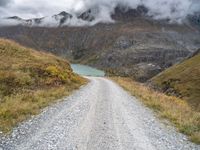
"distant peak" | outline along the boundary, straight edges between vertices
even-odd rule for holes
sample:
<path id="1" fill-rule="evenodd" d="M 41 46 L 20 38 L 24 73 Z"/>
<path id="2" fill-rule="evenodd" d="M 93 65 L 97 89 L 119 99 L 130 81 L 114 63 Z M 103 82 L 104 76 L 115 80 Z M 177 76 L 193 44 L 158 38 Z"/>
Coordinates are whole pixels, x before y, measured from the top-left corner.
<path id="1" fill-rule="evenodd" d="M 80 14 L 78 17 L 78 18 L 83 20 L 86 21 L 91 22 L 95 20 L 95 18 L 96 20 L 101 11 L 99 7 L 94 7 L 89 9 L 88 9 Z"/>
<path id="2" fill-rule="evenodd" d="M 5 19 L 13 19 L 17 20 L 21 20 L 23 19 L 17 16 L 11 16 L 13 17 L 8 17 Z"/>
<path id="3" fill-rule="evenodd" d="M 119 20 L 124 19 L 122 20 L 132 19 L 136 17 L 140 17 L 145 16 L 148 12 L 148 8 L 144 7 L 146 6 L 141 5 L 139 6 L 135 9 L 131 9 L 126 7 L 121 6 L 117 6 L 115 9 L 113 15 L 112 13 L 112 18 L 115 20 Z"/>
<path id="4" fill-rule="evenodd" d="M 65 16 L 72 15 L 64 11 L 61 12 L 57 15 Z"/>

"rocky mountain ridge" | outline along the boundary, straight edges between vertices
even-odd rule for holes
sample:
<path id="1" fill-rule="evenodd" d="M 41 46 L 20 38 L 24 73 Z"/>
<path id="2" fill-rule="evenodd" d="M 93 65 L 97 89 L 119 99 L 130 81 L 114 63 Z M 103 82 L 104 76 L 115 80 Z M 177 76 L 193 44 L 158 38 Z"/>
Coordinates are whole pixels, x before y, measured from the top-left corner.
<path id="1" fill-rule="evenodd" d="M 99 8 L 92 8 L 79 13 L 70 14 L 70 13 L 63 11 L 59 13 L 52 16 L 47 16 L 39 18 L 35 18 L 25 19 L 15 16 L 4 18 L 4 20 L 14 21 L 16 25 L 20 25 L 32 27 L 35 26 L 43 27 L 48 26 L 58 27 L 63 26 L 77 26 L 94 25 L 100 23 L 102 23 L 102 20 L 98 20 L 98 16 L 100 12 Z M 113 12 L 110 17 L 111 21 L 130 21 L 134 19 L 135 18 L 141 17 L 145 17 L 145 16 L 151 19 L 153 19 L 153 17 L 148 15 L 148 9 L 142 5 L 140 6 L 139 6 L 135 9 L 131 9 L 124 7 L 120 6 L 116 6 Z M 190 15 L 186 18 L 185 23 L 196 25 L 197 28 L 200 29 L 200 13 L 196 12 L 194 15 Z M 171 21 L 168 19 L 164 19 L 165 23 Z"/>
<path id="2" fill-rule="evenodd" d="M 80 14 L 71 14 L 64 11 L 63 11 L 58 14 L 56 14 L 52 16 L 48 16 L 40 18 L 38 18 L 24 19 L 17 16 L 15 16 L 4 18 L 6 20 L 12 21 L 16 22 L 16 25 L 21 25 L 31 27 L 43 26 L 44 27 L 53 24 L 54 26 L 52 27 L 69 26 L 76 26 L 73 22 L 77 22 L 80 23 L 80 26 L 84 25 L 88 25 L 97 18 L 96 17 L 98 10 L 94 9 L 90 9 Z M 78 24 L 76 25 L 79 26 Z"/>
<path id="3" fill-rule="evenodd" d="M 35 18 L 29 19 L 23 19 L 17 16 L 10 17 L 4 18 L 12 21 L 16 21 L 16 24 L 18 25 L 31 26 L 29 27 L 34 26 L 43 26 L 43 22 L 48 19 L 54 20 L 58 25 L 58 26 L 62 26 L 66 21 L 73 18 L 74 17 L 70 14 L 64 11 L 63 11 L 58 14 L 54 15 L 50 17 Z"/>

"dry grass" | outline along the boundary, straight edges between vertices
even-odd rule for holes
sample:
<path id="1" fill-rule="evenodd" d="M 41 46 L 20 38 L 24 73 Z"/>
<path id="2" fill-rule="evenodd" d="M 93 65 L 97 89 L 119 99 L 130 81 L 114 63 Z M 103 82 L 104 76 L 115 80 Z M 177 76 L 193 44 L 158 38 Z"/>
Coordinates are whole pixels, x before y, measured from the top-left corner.
<path id="1" fill-rule="evenodd" d="M 166 93 L 170 95 L 174 94 L 182 98 L 188 102 L 194 109 L 200 112 L 200 54 L 199 54 L 195 56 L 187 60 L 186 60 L 179 64 L 173 66 L 169 68 L 160 74 L 154 77 L 151 81 L 152 84 L 159 88 Z"/>
<path id="2" fill-rule="evenodd" d="M 7 133 L 15 126 L 20 122 L 25 120 L 31 116 L 39 113 L 41 109 L 45 107 L 59 99 L 70 94 L 74 90 L 78 88 L 82 85 L 86 83 L 86 80 L 73 73 L 71 68 L 69 64 L 66 60 L 59 58 L 53 55 L 41 52 L 36 51 L 22 46 L 14 42 L 2 39 L 0 39 L 0 130 Z"/>
<path id="3" fill-rule="evenodd" d="M 179 131 L 187 135 L 188 135 L 191 140 L 192 141 L 198 144 L 200 144 L 200 113 L 194 110 L 183 100 L 172 96 L 168 96 L 162 93 L 157 92 L 144 85 L 140 83 L 136 82 L 129 78 L 125 78 L 115 77 L 111 79 L 115 81 L 120 85 L 126 90 L 130 92 L 130 93 L 138 98 L 147 106 L 151 108 L 156 112 L 157 112 L 160 117 L 165 118 L 169 120 L 177 127 Z"/>
<path id="4" fill-rule="evenodd" d="M 27 119 L 31 116 L 40 113 L 40 110 L 45 107 L 53 103 L 59 101 L 57 100 L 65 96 L 68 96 L 73 90 L 78 89 L 79 85 L 78 83 L 76 87 L 75 85 L 72 89 L 69 87 L 65 86 L 61 86 L 57 88 L 52 88 L 41 90 L 32 91 L 26 92 L 21 92 L 17 94 L 10 96 L 4 97 L 3 100 L 0 105 L 0 128 L 3 132 L 8 133 L 10 132 L 12 128 L 16 126 L 18 123 L 23 121 Z"/>

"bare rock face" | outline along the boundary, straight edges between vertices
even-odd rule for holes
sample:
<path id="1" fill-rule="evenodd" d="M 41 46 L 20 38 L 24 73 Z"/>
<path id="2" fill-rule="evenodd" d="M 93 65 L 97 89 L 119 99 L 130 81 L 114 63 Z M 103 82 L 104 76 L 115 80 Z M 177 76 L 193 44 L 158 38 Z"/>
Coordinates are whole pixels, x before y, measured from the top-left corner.
<path id="1" fill-rule="evenodd" d="M 68 19 L 72 19 L 73 16 L 70 14 L 64 11 L 62 11 L 62 12 L 58 14 L 53 16 L 55 19 L 56 21 L 57 19 L 60 23 L 60 26 L 65 23 Z"/>
<path id="2" fill-rule="evenodd" d="M 127 37 L 123 36 L 120 36 L 120 37 L 116 39 L 116 41 L 114 45 L 114 48 L 119 49 L 126 49 L 132 46 L 133 46 L 134 42 L 135 41 L 133 41 Z"/>
<path id="3" fill-rule="evenodd" d="M 21 20 L 23 19 L 17 16 L 11 16 L 13 17 L 9 17 L 6 19 L 12 19 L 17 20 Z"/>
<path id="4" fill-rule="evenodd" d="M 40 24 L 42 22 L 43 18 L 35 18 L 34 21 L 36 24 Z"/>
<path id="5" fill-rule="evenodd" d="M 157 74 L 162 71 L 176 63 L 181 61 L 181 60 L 186 57 L 191 53 L 187 50 L 183 50 L 165 49 L 136 49 L 134 47 L 124 50 L 113 50 L 113 52 L 109 52 L 104 54 L 97 65 L 97 66 L 108 69 L 108 71 L 111 75 L 114 74 L 125 76 L 130 76 L 139 81 L 144 82 Z"/>
<path id="6" fill-rule="evenodd" d="M 5 19 L 16 21 L 18 21 L 18 24 L 24 26 L 32 27 L 33 26 L 42 26 L 43 21 L 47 18 L 45 17 L 39 18 L 23 19 L 17 16 L 12 16 L 14 17 L 9 17 Z M 70 14 L 64 11 L 63 11 L 58 14 L 51 16 L 50 18 L 54 21 L 58 22 L 58 26 L 62 26 L 65 22 L 66 24 L 66 21 L 73 18 L 74 17 Z"/>
<path id="7" fill-rule="evenodd" d="M 190 21 L 194 23 L 195 24 L 200 26 L 200 13 L 196 13 L 193 15 L 189 16 Z"/>
<path id="8" fill-rule="evenodd" d="M 88 10 L 85 12 L 84 12 L 79 16 L 78 17 L 78 18 L 83 20 L 88 21 L 90 22 L 95 20 L 95 14 L 99 11 L 95 9 L 90 9 Z"/>
<path id="9" fill-rule="evenodd" d="M 148 13 L 148 9 L 142 5 L 140 6 L 139 6 L 135 9 L 129 9 L 121 6 L 117 6 L 115 9 L 114 14 L 112 16 L 113 19 L 116 20 L 133 20 L 138 17 L 143 17 Z"/>

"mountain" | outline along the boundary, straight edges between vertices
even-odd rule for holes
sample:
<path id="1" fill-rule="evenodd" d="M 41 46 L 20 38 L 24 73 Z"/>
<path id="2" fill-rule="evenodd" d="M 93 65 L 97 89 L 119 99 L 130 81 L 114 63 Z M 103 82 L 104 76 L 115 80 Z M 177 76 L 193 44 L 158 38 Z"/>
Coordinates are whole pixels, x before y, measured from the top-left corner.
<path id="1" fill-rule="evenodd" d="M 0 130 L 6 132 L 8 131 L 19 122 L 20 122 L 35 114 L 39 113 L 40 109 L 41 109 L 53 102 L 67 95 L 74 90 L 81 86 L 85 81 L 84 79 L 73 73 L 69 63 L 65 60 L 54 55 L 42 52 L 37 51 L 20 45 L 12 41 L 0 39 Z"/>
<path id="2" fill-rule="evenodd" d="M 35 18 L 31 19 L 23 19 L 17 16 L 10 17 L 6 18 L 7 20 L 16 21 L 18 25 L 28 26 L 32 27 L 30 26 L 45 26 L 46 24 L 46 22 L 47 20 L 51 22 L 47 22 L 49 23 L 54 22 L 58 25 L 56 26 L 62 26 L 64 23 L 73 18 L 74 17 L 70 14 L 64 11 L 50 17 Z"/>
<path id="3" fill-rule="evenodd" d="M 40 18 L 36 18 L 24 19 L 17 16 L 8 17 L 3 19 L 2 21 L 7 20 L 13 21 L 16 22 L 16 25 L 20 25 L 32 27 L 41 26 L 45 27 L 46 26 L 54 27 L 67 26 L 73 26 L 92 25 L 96 24 L 101 23 L 102 18 L 99 18 L 100 12 L 101 12 L 98 7 L 94 7 L 92 8 L 87 10 L 80 13 L 71 14 L 64 11 L 61 12 L 52 16 L 48 16 Z M 111 19 L 114 21 L 134 21 L 134 19 L 141 17 L 152 20 L 154 18 L 148 15 L 149 10 L 145 7 L 142 5 L 139 6 L 135 9 L 133 9 L 125 7 L 119 5 L 115 7 L 114 12 L 111 13 Z M 188 21 L 188 25 L 196 25 L 196 28 L 200 29 L 200 13 L 196 11 L 196 13 L 187 17 L 186 21 Z M 166 19 L 164 20 L 160 20 L 159 22 L 169 23 L 170 19 Z"/>
<path id="4" fill-rule="evenodd" d="M 6 19 L 11 19 L 19 21 L 22 21 L 23 19 L 17 16 L 12 16 L 14 17 L 9 17 Z"/>
<path id="5" fill-rule="evenodd" d="M 96 9 L 91 9 L 87 10 L 86 12 L 84 12 L 78 16 L 78 19 L 83 19 L 81 20 L 89 21 L 90 22 L 95 20 L 95 16 L 98 12 L 98 10 Z"/>
<path id="6" fill-rule="evenodd" d="M 45 26 L 55 27 L 66 26 L 71 26 L 76 25 L 72 23 L 79 21 L 77 22 L 81 23 L 88 24 L 96 19 L 95 16 L 96 14 L 97 16 L 98 10 L 96 9 L 90 9 L 80 14 L 77 14 L 73 15 L 64 11 L 63 11 L 58 14 L 52 16 L 48 16 L 40 18 L 24 19 L 21 18 L 17 16 L 10 17 L 4 18 L 5 21 L 9 20 L 10 21 L 16 22 L 16 25 L 21 25 L 31 27 L 35 27 L 40 26 L 38 27 Z"/>
<path id="7" fill-rule="evenodd" d="M 156 75 L 162 71 L 186 58 L 194 52 L 200 47 L 200 34 L 197 26 L 187 22 L 182 24 L 170 23 L 166 20 L 155 20 L 148 16 L 147 17 L 148 9 L 140 5 L 137 9 L 126 9 L 122 7 L 116 7 L 111 17 L 116 22 L 112 23 L 98 23 L 92 26 L 91 25 L 81 26 L 71 26 L 69 19 L 78 19 L 78 23 L 82 24 L 95 22 L 96 17 L 98 13 L 98 9 L 91 9 L 75 15 L 71 15 L 65 12 L 50 17 L 51 19 L 56 20 L 56 27 L 52 28 L 43 26 L 24 26 L 20 25 L 14 26 L 0 27 L 0 37 L 12 39 L 26 46 L 50 52 L 68 59 L 72 62 L 86 64 L 105 70 L 110 75 L 115 75 L 128 76 L 140 81 L 144 82 Z M 40 20 L 41 22 L 49 17 Z M 69 23 L 69 27 L 65 25 Z"/>
<path id="8" fill-rule="evenodd" d="M 200 50 L 199 50 L 192 56 L 178 64 L 173 66 L 151 79 L 151 82 L 154 86 L 159 88 L 164 92 L 171 95 L 174 95 L 186 100 L 190 104 L 198 110 L 200 110 L 200 105 L 199 101 L 200 95 L 200 68 Z"/>
<path id="9" fill-rule="evenodd" d="M 8 20 L 15 21 L 17 25 L 31 26 L 36 25 L 37 25 L 41 24 L 44 18 L 40 18 L 26 19 L 28 20 L 24 19 L 23 19 L 17 16 L 15 16 L 6 18 Z"/>
<path id="10" fill-rule="evenodd" d="M 72 19 L 73 16 L 71 14 L 67 13 L 64 11 L 58 14 L 53 16 L 54 19 L 59 22 L 59 25 L 62 26 L 67 20 Z"/>
<path id="11" fill-rule="evenodd" d="M 200 13 L 195 13 L 194 15 L 190 15 L 189 18 L 190 22 L 199 27 L 200 29 Z"/>
<path id="12" fill-rule="evenodd" d="M 114 11 L 114 12 L 111 17 L 115 20 L 122 20 L 126 21 L 128 20 L 130 21 L 131 19 L 133 22 L 136 17 L 142 17 L 147 16 L 148 10 L 147 8 L 141 5 L 142 6 L 139 6 L 135 9 L 129 9 L 125 7 L 125 8 L 121 6 L 117 6 Z"/>

